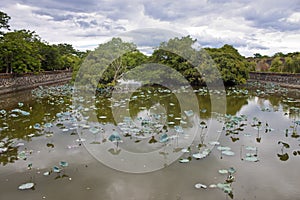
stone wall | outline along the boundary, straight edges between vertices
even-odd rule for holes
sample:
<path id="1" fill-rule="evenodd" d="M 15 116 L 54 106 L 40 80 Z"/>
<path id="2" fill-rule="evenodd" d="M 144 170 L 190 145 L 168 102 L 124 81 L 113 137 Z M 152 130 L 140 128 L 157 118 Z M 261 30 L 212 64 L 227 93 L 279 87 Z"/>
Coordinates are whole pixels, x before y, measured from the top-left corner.
<path id="1" fill-rule="evenodd" d="M 54 84 L 61 83 L 65 83 L 71 80 L 72 76 L 72 72 L 70 71 L 53 71 L 49 72 L 45 72 L 37 74 L 31 73 L 21 74 L 23 75 L 15 74 L 0 74 L 0 94 L 4 94 L 23 90 L 30 89 L 40 86 Z"/>
<path id="2" fill-rule="evenodd" d="M 249 81 L 271 82 L 278 84 L 282 86 L 297 88 L 299 88 L 300 90 L 300 74 L 279 73 L 263 72 L 250 72 L 250 76 Z"/>

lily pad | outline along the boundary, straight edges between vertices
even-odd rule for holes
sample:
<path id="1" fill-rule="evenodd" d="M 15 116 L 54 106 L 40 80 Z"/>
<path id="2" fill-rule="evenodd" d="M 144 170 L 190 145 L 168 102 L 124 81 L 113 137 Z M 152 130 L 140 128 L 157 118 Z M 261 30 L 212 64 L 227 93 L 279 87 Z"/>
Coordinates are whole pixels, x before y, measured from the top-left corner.
<path id="1" fill-rule="evenodd" d="M 20 159 L 26 160 L 27 159 L 26 152 L 25 151 L 21 151 L 20 153 L 19 151 L 17 158 Z"/>
<path id="2" fill-rule="evenodd" d="M 59 165 L 62 167 L 67 167 L 69 164 L 68 163 L 64 161 L 60 161 Z"/>
<path id="3" fill-rule="evenodd" d="M 184 132 L 182 127 L 180 126 L 174 126 L 175 131 L 178 133 L 183 133 Z"/>
<path id="4" fill-rule="evenodd" d="M 28 112 L 24 111 L 20 109 L 13 109 L 12 112 L 18 113 L 24 116 L 28 116 L 31 114 Z"/>
<path id="5" fill-rule="evenodd" d="M 196 159 L 202 159 L 206 157 L 207 157 L 208 154 L 206 153 L 198 153 L 191 155 Z"/>
<path id="6" fill-rule="evenodd" d="M 190 162 L 190 159 L 189 159 L 183 158 L 185 159 L 180 159 L 179 162 L 182 163 L 186 163 Z"/>
<path id="7" fill-rule="evenodd" d="M 224 169 L 222 169 L 218 171 L 220 174 L 228 174 L 228 170 Z"/>
<path id="8" fill-rule="evenodd" d="M 166 143 L 169 139 L 168 135 L 166 133 L 162 135 L 159 139 L 160 142 L 162 143 Z"/>
<path id="9" fill-rule="evenodd" d="M 227 150 L 226 151 L 222 151 L 222 154 L 225 155 L 229 156 L 233 156 L 236 154 L 234 152 Z"/>
<path id="10" fill-rule="evenodd" d="M 4 153 L 9 149 L 6 147 L 1 147 L 0 150 L 0 154 L 3 153 Z"/>
<path id="11" fill-rule="evenodd" d="M 49 128 L 51 128 L 53 125 L 50 123 L 46 123 L 45 122 L 44 127 Z"/>
<path id="12" fill-rule="evenodd" d="M 207 189 L 207 186 L 203 184 L 199 183 L 197 183 L 196 185 L 195 183 L 195 188 L 197 189 L 204 188 L 202 189 Z"/>
<path id="13" fill-rule="evenodd" d="M 219 183 L 218 182 L 217 187 L 221 189 L 226 193 L 228 193 L 232 192 L 232 189 L 230 184 L 226 183 Z"/>
<path id="14" fill-rule="evenodd" d="M 229 173 L 233 174 L 237 171 L 232 167 L 230 167 L 228 170 Z"/>
<path id="15" fill-rule="evenodd" d="M 185 148 L 181 150 L 182 151 L 180 152 L 187 153 L 191 151 L 187 148 Z"/>
<path id="16" fill-rule="evenodd" d="M 33 127 L 34 129 L 39 130 L 41 129 L 41 125 L 38 123 L 36 123 Z"/>
<path id="17" fill-rule="evenodd" d="M 184 125 L 188 123 L 187 122 L 182 120 L 180 120 L 180 123 Z"/>
<path id="18" fill-rule="evenodd" d="M 92 128 L 90 128 L 89 131 L 94 134 L 98 133 L 99 131 L 99 129 L 94 127 Z"/>
<path id="19" fill-rule="evenodd" d="M 192 110 L 188 110 L 183 112 L 189 117 L 193 116 L 194 114 Z"/>
<path id="20" fill-rule="evenodd" d="M 121 141 L 121 137 L 120 137 L 119 133 L 114 131 L 112 135 L 109 136 L 111 137 L 107 138 L 112 142 L 120 142 Z"/>
<path id="21" fill-rule="evenodd" d="M 87 140 L 83 138 L 79 138 L 81 139 L 77 139 L 76 142 L 81 143 L 81 142 L 85 142 Z"/>
<path id="22" fill-rule="evenodd" d="M 49 176 L 50 174 L 50 172 L 48 171 L 46 172 L 44 172 L 43 175 L 45 176 Z"/>
<path id="23" fill-rule="evenodd" d="M 257 157 L 255 156 L 247 156 L 243 159 L 250 162 L 258 162 L 259 161 Z"/>
<path id="24" fill-rule="evenodd" d="M 62 169 L 56 166 L 53 167 L 53 172 L 58 173 L 60 173 Z"/>
<path id="25" fill-rule="evenodd" d="M 220 145 L 220 142 L 216 141 L 212 141 L 208 143 L 211 145 L 216 146 Z"/>
<path id="26" fill-rule="evenodd" d="M 230 151 L 232 149 L 229 147 L 220 146 L 216 148 L 220 151 Z"/>
<path id="27" fill-rule="evenodd" d="M 256 151 L 258 149 L 256 147 L 248 146 L 246 146 L 245 149 L 249 151 Z"/>
<path id="28" fill-rule="evenodd" d="M 33 183 L 26 183 L 21 185 L 17 188 L 20 190 L 24 190 L 33 189 L 33 188 L 35 184 Z"/>

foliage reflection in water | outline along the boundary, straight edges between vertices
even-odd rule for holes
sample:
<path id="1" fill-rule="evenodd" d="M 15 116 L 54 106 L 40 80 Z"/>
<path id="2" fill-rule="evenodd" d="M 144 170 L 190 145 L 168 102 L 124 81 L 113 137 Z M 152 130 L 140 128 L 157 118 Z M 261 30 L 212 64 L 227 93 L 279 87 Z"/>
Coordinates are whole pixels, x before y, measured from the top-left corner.
<path id="1" fill-rule="evenodd" d="M 2 166 L 0 169 L 3 175 L 9 169 L 5 166 L 12 166 L 19 171 L 32 171 L 31 179 L 23 180 L 15 180 L 18 186 L 25 181 L 30 183 L 34 175 L 37 183 L 42 178 L 34 174 L 33 170 L 42 169 L 45 177 L 55 173 L 55 179 L 62 178 L 71 179 L 69 171 L 76 162 L 64 161 L 55 153 L 66 151 L 79 152 L 84 151 L 82 144 L 88 142 L 96 147 L 105 144 L 109 144 L 108 152 L 113 156 L 122 155 L 123 150 L 139 152 L 152 151 L 162 148 L 159 152 L 160 156 L 167 160 L 169 155 L 167 148 L 171 146 L 172 151 L 182 154 L 175 166 L 178 171 L 188 168 L 193 169 L 203 162 L 215 158 L 223 165 L 227 165 L 227 169 L 222 170 L 218 169 L 209 173 L 211 178 L 206 178 L 206 182 L 199 183 L 202 189 L 208 184 L 207 190 L 219 188 L 232 198 L 250 195 L 237 185 L 248 185 L 239 178 L 245 171 L 239 167 L 258 169 L 262 166 L 274 165 L 274 162 L 280 169 L 280 163 L 292 168 L 299 164 L 300 154 L 299 139 L 300 119 L 300 104 L 298 91 L 291 91 L 270 85 L 263 88 L 257 84 L 247 88 L 229 88 L 227 92 L 227 114 L 211 113 L 211 106 L 207 88 L 195 89 L 199 103 L 199 114 L 191 110 L 182 113 L 175 96 L 167 88 L 153 87 L 143 87 L 133 93 L 131 97 L 118 102 L 114 101 L 109 95 L 100 95 L 95 98 L 95 104 L 90 107 L 81 108 L 88 115 L 83 116 L 76 113 L 71 98 L 72 86 L 62 86 L 46 88 L 39 88 L 33 91 L 31 98 L 25 99 L 21 96 L 1 99 L 0 118 L 0 161 Z M 116 123 L 113 118 L 112 107 L 121 107 L 129 103 L 131 119 L 124 117 L 122 123 Z M 193 144 L 186 146 L 180 141 L 180 137 L 184 138 L 185 128 L 197 127 L 197 131 Z M 221 137 L 219 141 L 203 141 L 210 131 L 219 131 Z M 215 130 L 209 126 L 209 120 L 214 120 L 224 125 L 221 130 Z M 218 172 L 227 175 L 226 179 L 213 180 L 214 175 Z M 97 112 L 97 122 L 88 118 L 90 112 Z M 190 118 L 195 115 L 200 119 L 194 125 Z M 187 185 L 195 184 L 193 175 Z M 212 152 L 208 146 L 217 146 Z M 228 172 L 233 165 L 234 172 Z M 290 194 L 292 199 L 295 194 Z M 39 185 L 35 185 L 37 191 Z M 212 92 L 218 94 L 217 90 Z M 118 113 L 121 117 L 123 113 Z"/>

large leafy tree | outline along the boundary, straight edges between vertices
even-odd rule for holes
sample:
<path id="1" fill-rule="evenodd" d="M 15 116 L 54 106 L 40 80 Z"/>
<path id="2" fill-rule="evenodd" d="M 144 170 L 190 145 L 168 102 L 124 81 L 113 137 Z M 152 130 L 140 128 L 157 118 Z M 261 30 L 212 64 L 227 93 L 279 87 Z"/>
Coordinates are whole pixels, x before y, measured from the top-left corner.
<path id="1" fill-rule="evenodd" d="M 192 48 L 196 45 L 196 41 L 189 36 L 171 39 L 167 42 L 163 42 L 153 54 L 149 60 L 160 63 L 171 67 L 182 74 L 192 85 L 210 83 L 218 81 L 218 75 L 220 74 L 225 84 L 236 84 L 245 83 L 248 77 L 248 72 L 252 65 L 246 61 L 244 57 L 240 55 L 236 49 L 229 45 L 225 45 L 221 48 L 210 48 L 200 49 Z"/>
<path id="2" fill-rule="evenodd" d="M 46 56 L 45 61 L 50 62 L 51 65 L 47 65 L 50 67 L 46 68 L 43 64 L 43 68 L 45 68 L 48 70 L 74 69 L 75 68 L 79 65 L 80 61 L 80 56 L 82 56 L 82 52 L 80 52 L 74 49 L 74 47 L 70 44 L 62 43 L 64 44 L 52 45 L 47 45 L 48 47 L 48 51 L 49 52 L 44 55 Z"/>
<path id="3" fill-rule="evenodd" d="M 94 51 L 89 53 L 85 59 L 77 76 L 78 80 L 83 85 L 82 81 L 87 81 L 93 85 L 97 85 L 100 87 L 104 87 L 108 85 L 115 85 L 116 81 L 128 70 L 136 66 L 131 65 L 139 65 L 143 63 L 146 58 L 147 57 L 138 51 L 136 45 L 130 42 L 125 42 L 120 38 L 114 38 L 106 43 L 99 45 Z"/>
<path id="4" fill-rule="evenodd" d="M 272 60 L 270 68 L 270 71 L 275 72 L 280 72 L 284 69 L 282 69 L 283 67 L 283 63 L 281 59 L 281 57 L 276 57 Z"/>
<path id="5" fill-rule="evenodd" d="M 282 71 L 292 73 L 300 73 L 300 54 L 296 55 L 290 56 L 287 56 L 285 59 L 285 61 Z"/>
<path id="6" fill-rule="evenodd" d="M 1 29 L 9 30 L 10 26 L 9 23 L 8 23 L 11 18 L 5 13 L 1 11 L 0 12 L 0 35 L 3 35 L 4 33 Z"/>
<path id="7" fill-rule="evenodd" d="M 187 80 L 191 83 L 195 85 L 200 84 L 204 82 L 203 75 L 203 68 L 201 68 L 201 64 L 206 63 L 202 61 L 208 60 L 204 56 L 203 51 L 202 53 L 191 47 L 195 44 L 196 40 L 188 36 L 180 38 L 176 37 L 166 42 L 162 42 L 159 47 L 155 50 L 150 58 L 150 62 L 159 63 L 170 67 L 181 73 L 185 78 Z M 177 79 L 180 80 L 181 79 L 174 73 L 168 76 L 173 79 Z M 155 72 L 158 74 L 161 72 Z"/>
<path id="8" fill-rule="evenodd" d="M 80 64 L 81 60 L 78 56 L 71 54 L 66 54 L 61 56 L 62 63 L 61 68 L 62 66 L 62 69 L 70 70 L 75 68 Z"/>
<path id="9" fill-rule="evenodd" d="M 5 33 L 3 37 L 0 41 L 0 52 L 1 50 L 0 61 L 1 65 L 6 73 L 16 73 L 33 72 L 37 72 L 41 71 L 41 56 L 38 50 L 38 45 L 40 42 L 40 38 L 33 32 L 26 30 L 20 30 L 16 31 Z"/>
<path id="10" fill-rule="evenodd" d="M 206 48 L 209 54 L 215 62 L 216 63 L 221 74 L 223 80 L 226 85 L 244 84 L 248 78 L 249 69 L 251 68 L 251 64 L 242 56 L 239 53 L 233 46 L 227 44 L 222 47 L 218 49 L 214 48 Z"/>
<path id="11" fill-rule="evenodd" d="M 55 45 L 49 45 L 48 43 L 41 41 L 40 37 L 33 31 L 25 30 L 18 30 L 11 32 L 5 32 L 1 30 L 9 30 L 9 23 L 10 17 L 5 13 L 0 11 L 0 72 L 11 73 L 17 73 L 36 72 L 54 70 L 66 69 L 70 69 L 77 68 L 81 61 L 81 59 L 86 55 L 82 52 L 78 51 L 74 49 L 72 45 L 66 43 Z"/>
<path id="12" fill-rule="evenodd" d="M 50 45 L 45 43 L 40 42 L 42 43 L 39 43 L 39 52 L 41 56 L 41 65 L 43 70 L 48 71 L 61 69 L 63 66 L 63 61 L 61 57 L 61 55 L 58 48 L 54 45 Z"/>

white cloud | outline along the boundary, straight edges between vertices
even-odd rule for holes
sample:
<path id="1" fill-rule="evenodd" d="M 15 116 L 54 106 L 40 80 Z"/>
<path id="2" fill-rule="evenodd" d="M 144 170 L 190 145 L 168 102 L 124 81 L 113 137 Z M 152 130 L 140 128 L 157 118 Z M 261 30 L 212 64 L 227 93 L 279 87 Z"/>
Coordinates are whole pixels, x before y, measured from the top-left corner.
<path id="1" fill-rule="evenodd" d="M 294 23 L 300 26 L 300 12 L 295 12 L 297 13 L 292 13 L 285 21 L 290 23 Z"/>

